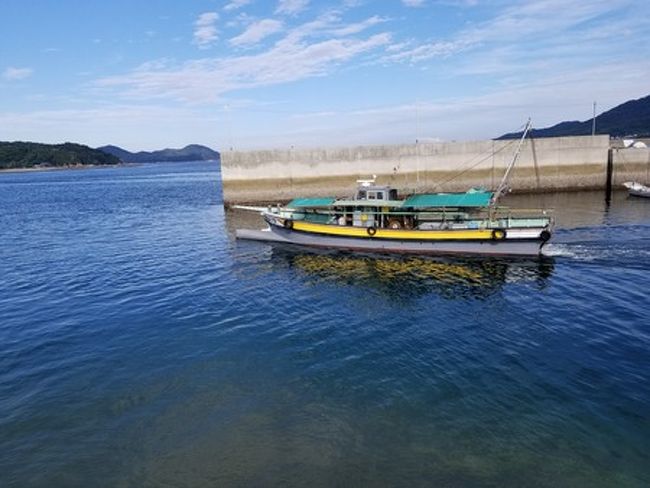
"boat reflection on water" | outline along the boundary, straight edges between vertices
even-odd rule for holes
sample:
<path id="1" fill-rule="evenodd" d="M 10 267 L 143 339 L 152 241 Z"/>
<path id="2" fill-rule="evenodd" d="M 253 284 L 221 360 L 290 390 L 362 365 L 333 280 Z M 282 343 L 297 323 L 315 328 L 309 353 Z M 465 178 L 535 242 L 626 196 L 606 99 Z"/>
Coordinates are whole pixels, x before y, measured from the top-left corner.
<path id="1" fill-rule="evenodd" d="M 417 257 L 399 257 L 379 255 L 363 255 L 340 252 L 306 252 L 302 249 L 290 246 L 273 246 L 271 260 L 273 265 L 290 267 L 309 280 L 375 288 L 395 298 L 415 297 L 433 293 L 449 299 L 489 297 L 507 283 L 523 282 L 532 283 L 540 289 L 545 288 L 554 269 L 554 259 L 549 257 L 511 260 L 490 258 L 472 259 Z"/>

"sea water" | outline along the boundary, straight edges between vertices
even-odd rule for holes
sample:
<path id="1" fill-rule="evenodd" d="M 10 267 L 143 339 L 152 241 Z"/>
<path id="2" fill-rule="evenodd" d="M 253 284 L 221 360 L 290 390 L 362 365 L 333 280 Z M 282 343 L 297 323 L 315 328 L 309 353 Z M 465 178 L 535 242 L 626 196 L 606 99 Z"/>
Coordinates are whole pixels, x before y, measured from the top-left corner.
<path id="1" fill-rule="evenodd" d="M 642 487 L 650 485 L 650 202 L 617 191 L 608 205 L 600 192 L 507 197 L 511 205 L 556 207 L 558 229 L 543 259 L 513 260 L 492 259 L 402 258 L 300 250 L 232 239 L 236 226 L 261 227 L 259 217 L 223 210 L 217 163 L 172 163 L 106 169 L 0 174 L 0 487 L 173 486 L 347 486 Z"/>

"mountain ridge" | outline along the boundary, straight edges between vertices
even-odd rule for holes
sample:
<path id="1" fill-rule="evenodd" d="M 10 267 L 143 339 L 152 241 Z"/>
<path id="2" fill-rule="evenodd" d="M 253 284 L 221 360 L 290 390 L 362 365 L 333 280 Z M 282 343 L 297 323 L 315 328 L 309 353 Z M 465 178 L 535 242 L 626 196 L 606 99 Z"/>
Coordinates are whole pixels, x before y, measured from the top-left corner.
<path id="1" fill-rule="evenodd" d="M 120 164 L 120 159 L 113 155 L 105 153 L 81 144 L 67 142 L 62 144 L 49 144 L 20 141 L 6 142 L 0 141 L 0 169 L 12 169 L 68 167 L 114 165 Z"/>
<path id="2" fill-rule="evenodd" d="M 650 95 L 638 99 L 630 100 L 596 116 L 596 134 L 607 134 L 615 138 L 630 137 L 648 137 L 650 133 Z M 543 129 L 532 129 L 529 137 L 536 138 L 572 136 L 592 135 L 592 118 L 582 121 L 564 121 Z M 523 132 L 503 134 L 496 140 L 520 138 Z"/>
<path id="3" fill-rule="evenodd" d="M 133 153 L 115 145 L 108 145 L 96 148 L 104 153 L 113 155 L 125 162 L 130 163 L 174 162 L 195 161 L 220 160 L 220 153 L 202 145 L 195 144 L 191 144 L 179 149 L 174 149 L 170 148 L 154 151 L 141 151 Z"/>

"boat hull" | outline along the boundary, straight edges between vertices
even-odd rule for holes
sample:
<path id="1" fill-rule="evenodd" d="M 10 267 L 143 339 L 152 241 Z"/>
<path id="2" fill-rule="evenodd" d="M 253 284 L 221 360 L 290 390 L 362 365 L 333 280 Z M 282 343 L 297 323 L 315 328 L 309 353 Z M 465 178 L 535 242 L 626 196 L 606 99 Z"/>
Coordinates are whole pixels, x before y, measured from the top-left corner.
<path id="1" fill-rule="evenodd" d="M 623 185 L 628 189 L 629 195 L 639 197 L 650 198 L 650 187 L 641 184 L 637 182 L 625 182 Z"/>
<path id="2" fill-rule="evenodd" d="M 243 239 L 272 242 L 311 247 L 322 248 L 384 253 L 480 255 L 495 255 L 530 256 L 539 255 L 546 241 L 539 238 L 502 239 L 498 240 L 485 239 L 477 240 L 461 240 L 447 239 L 443 240 L 379 239 L 371 237 L 357 237 L 333 236 L 297 231 L 278 226 L 271 225 L 269 229 L 260 231 L 254 230 L 240 229 L 236 230 L 236 238 Z"/>
<path id="3" fill-rule="evenodd" d="M 643 190 L 636 191 L 638 190 L 628 190 L 629 194 L 629 195 L 633 196 L 646 198 L 650 198 L 650 192 L 649 190 L 641 191 Z"/>

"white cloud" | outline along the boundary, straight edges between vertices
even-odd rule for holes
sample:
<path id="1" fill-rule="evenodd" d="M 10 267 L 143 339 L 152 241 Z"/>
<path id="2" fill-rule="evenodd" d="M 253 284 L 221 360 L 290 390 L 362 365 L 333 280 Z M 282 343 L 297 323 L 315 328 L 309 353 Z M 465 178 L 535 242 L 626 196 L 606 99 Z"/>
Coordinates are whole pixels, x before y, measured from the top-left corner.
<path id="1" fill-rule="evenodd" d="M 494 18 L 461 32 L 460 36 L 478 43 L 497 41 L 502 42 L 509 42 L 521 40 L 532 42 L 537 38 L 552 39 L 551 32 L 555 33 L 574 28 L 578 28 L 584 23 L 616 11 L 628 4 L 628 0 L 595 0 L 588 2 L 578 1 L 568 2 L 564 0 L 536 0 L 512 7 L 506 9 Z"/>
<path id="2" fill-rule="evenodd" d="M 414 39 L 400 44 L 402 49 L 392 46 L 387 50 L 392 54 L 383 58 L 383 62 L 404 62 L 417 63 L 436 58 L 445 58 L 457 53 L 472 50 L 481 53 L 477 61 L 480 66 L 491 65 L 497 67 L 496 56 L 506 48 L 531 55 L 531 50 L 537 53 L 529 58 L 541 59 L 540 50 L 549 49 L 548 59 L 552 59 L 559 46 L 554 42 L 559 39 L 570 50 L 581 44 L 580 37 L 585 37 L 585 24 L 622 8 L 629 0 L 594 0 L 590 2 L 582 2 L 576 1 L 567 6 L 567 0 L 531 0 L 525 4 L 507 8 L 497 13 L 495 17 L 459 31 L 449 39 L 416 43 Z M 513 66 L 518 64 L 505 60 L 506 65 Z M 464 0 L 463 5 L 470 5 L 474 2 Z M 597 29 L 608 29 L 607 23 Z M 577 38 L 573 38 L 577 32 Z"/>
<path id="3" fill-rule="evenodd" d="M 266 51 L 255 55 L 205 59 L 190 61 L 175 67 L 165 60 L 146 64 L 129 74 L 101 79 L 95 82 L 95 86 L 105 89 L 119 89 L 126 97 L 141 98 L 166 98 L 195 103 L 216 102 L 224 93 L 239 89 L 291 82 L 311 77 L 327 75 L 339 64 L 373 51 L 390 43 L 392 39 L 388 33 L 382 33 L 363 39 L 333 39 L 310 42 L 303 39 L 305 31 L 291 33 Z"/>
<path id="4" fill-rule="evenodd" d="M 465 40 L 460 40 L 456 41 L 438 41 L 420 45 L 415 47 L 402 50 L 399 49 L 407 46 L 404 44 L 398 44 L 390 47 L 386 50 L 392 52 L 399 51 L 394 54 L 391 54 L 382 58 L 382 62 L 402 62 L 406 61 L 412 63 L 416 63 L 438 57 L 447 57 L 471 47 L 471 43 Z"/>
<path id="5" fill-rule="evenodd" d="M 168 99 L 190 103 L 206 103 L 218 101 L 226 93 L 241 89 L 291 82 L 311 77 L 328 75 L 340 65 L 354 59 L 357 64 L 379 54 L 393 41 L 391 35 L 385 32 L 364 38 L 348 38 L 340 34 L 356 33 L 370 26 L 385 21 L 378 17 L 372 17 L 357 24 L 342 25 L 339 12 L 327 11 L 319 17 L 295 27 L 271 47 L 256 55 L 214 57 L 189 61 L 179 64 L 166 60 L 151 61 L 128 73 L 94 81 L 94 88 L 113 91 L 126 98 Z M 278 28 L 278 24 L 263 21 L 252 25 L 235 41 L 241 45 L 260 39 Z"/>
<path id="6" fill-rule="evenodd" d="M 278 14 L 295 15 L 302 11 L 306 9 L 309 3 L 309 0 L 279 0 L 278 5 L 275 12 Z"/>
<path id="7" fill-rule="evenodd" d="M 217 34 L 216 21 L 220 18 L 217 12 L 205 12 L 200 15 L 195 23 L 194 38 L 194 42 L 199 48 L 204 49 L 210 47 L 213 42 L 217 40 L 218 36 Z"/>
<path id="8" fill-rule="evenodd" d="M 410 7 L 420 7 L 424 6 L 425 0 L 402 0 L 402 2 L 405 6 Z"/>
<path id="9" fill-rule="evenodd" d="M 345 36 L 358 33 L 368 28 L 373 26 L 387 21 L 388 19 L 380 17 L 376 15 L 363 21 L 338 28 L 332 30 L 331 33 L 337 36 Z"/>
<path id="10" fill-rule="evenodd" d="M 8 81 L 15 81 L 25 79 L 32 75 L 34 69 L 28 68 L 23 68 L 9 67 L 5 69 L 2 75 L 2 78 Z"/>
<path id="11" fill-rule="evenodd" d="M 231 39 L 230 42 L 233 45 L 238 46 L 255 44 L 268 36 L 278 32 L 282 30 L 283 26 L 282 22 L 271 19 L 265 19 L 249 25 L 247 29 L 241 34 Z"/>
<path id="12" fill-rule="evenodd" d="M 230 11 L 238 9 L 242 7 L 251 3 L 251 0 L 233 0 L 225 6 L 223 10 L 226 11 Z"/>

